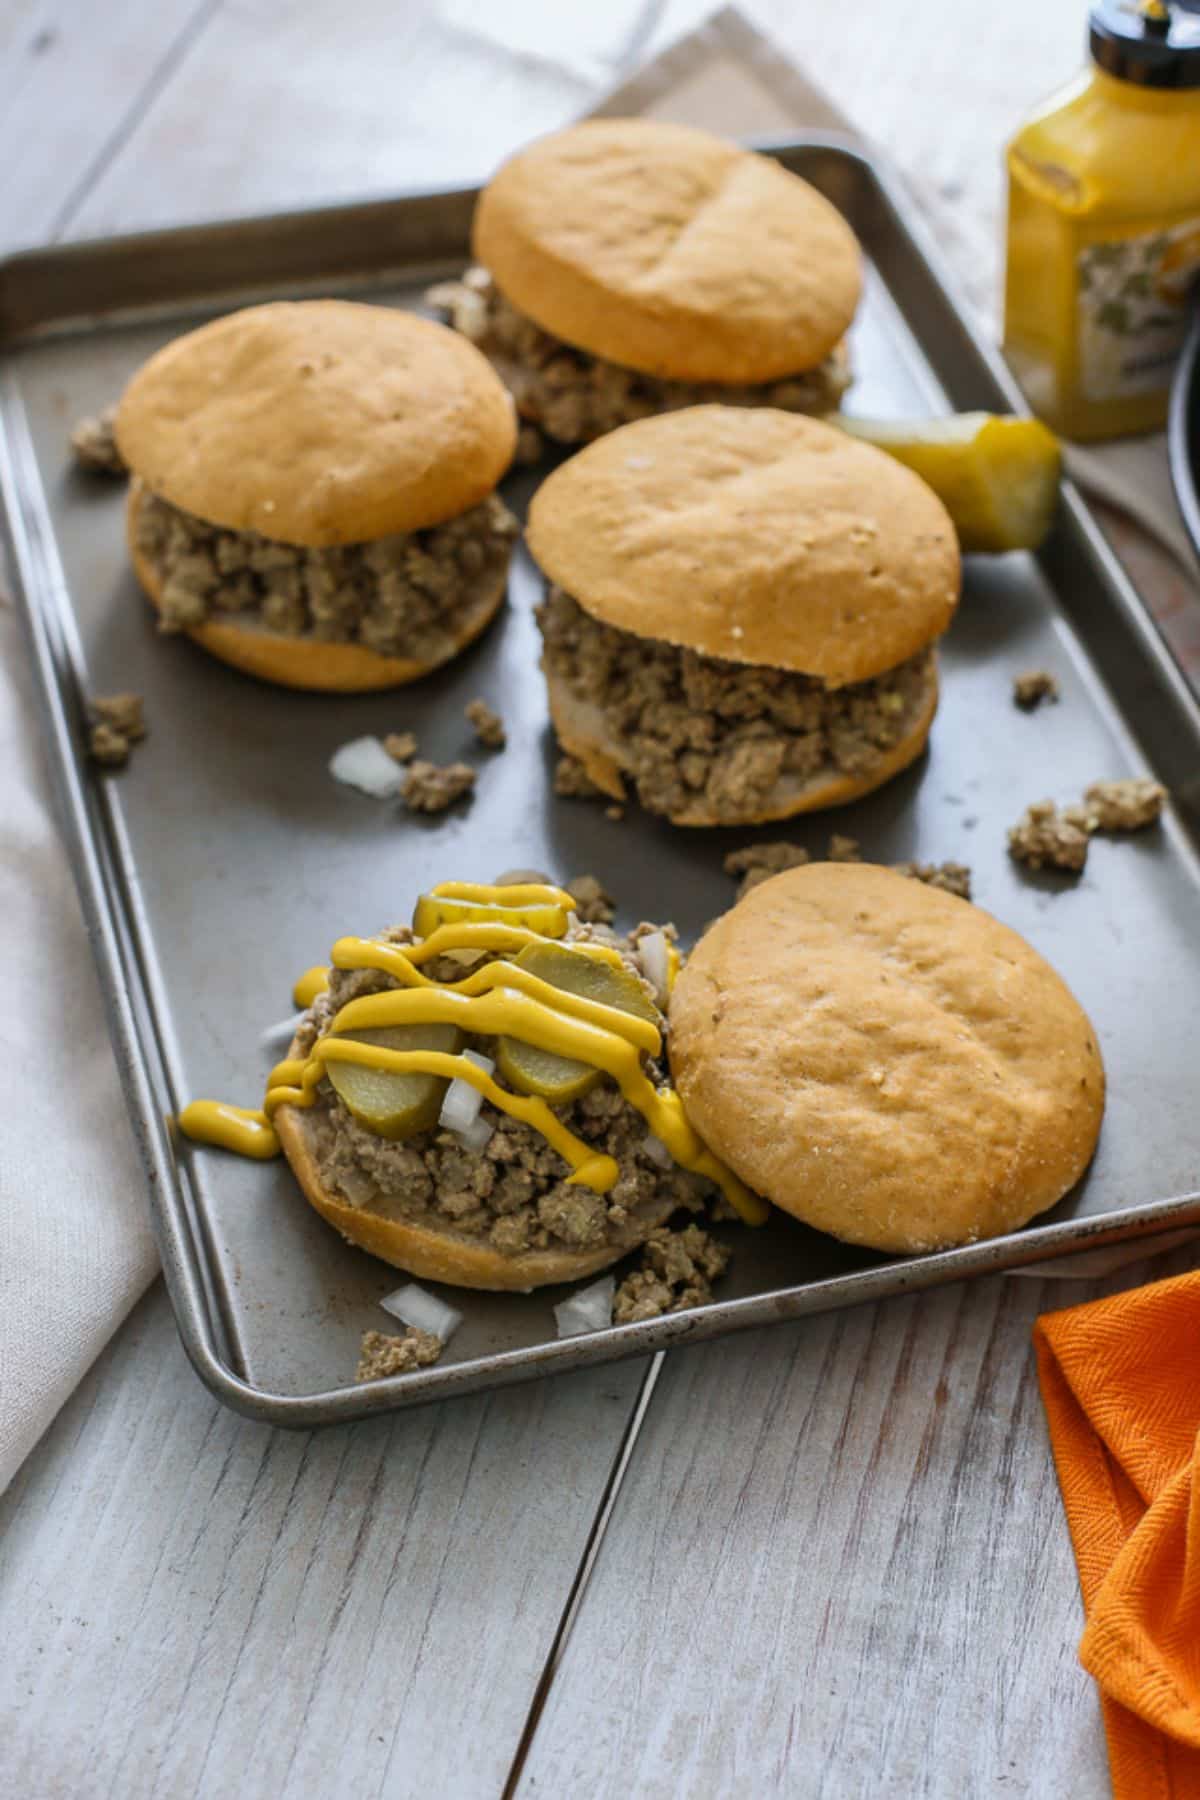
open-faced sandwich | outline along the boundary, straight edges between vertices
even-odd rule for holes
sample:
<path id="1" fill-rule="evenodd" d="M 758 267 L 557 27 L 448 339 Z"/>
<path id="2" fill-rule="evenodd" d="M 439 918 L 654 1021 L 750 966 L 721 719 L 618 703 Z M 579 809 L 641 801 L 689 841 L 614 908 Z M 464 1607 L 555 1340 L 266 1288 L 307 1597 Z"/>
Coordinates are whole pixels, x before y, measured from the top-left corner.
<path id="1" fill-rule="evenodd" d="M 472 248 L 479 266 L 428 295 L 487 356 L 513 392 L 521 416 L 561 443 L 584 443 L 634 419 L 711 400 L 818 414 L 834 410 L 849 379 L 843 340 L 861 296 L 861 258 L 855 235 L 835 208 L 814 188 L 776 163 L 700 130 L 641 119 L 609 119 L 580 123 L 536 142 L 507 161 L 479 196 Z"/>
<path id="2" fill-rule="evenodd" d="M 827 424 L 770 409 L 704 406 L 626 425 L 562 463 L 539 488 L 530 507 L 526 539 L 550 586 L 539 615 L 551 715 L 560 742 L 600 788 L 620 801 L 630 780 L 643 806 L 681 826 L 757 824 L 849 801 L 879 786 L 914 761 L 925 744 L 937 705 L 936 641 L 952 620 L 960 588 L 960 559 L 952 523 L 938 498 L 911 470 Z"/>
<path id="3" fill-rule="evenodd" d="M 1065 983 L 1020 936 L 965 900 L 877 866 L 828 863 L 795 868 L 761 883 L 707 932 L 680 973 L 670 1003 L 671 1070 L 689 1117 L 706 1142 L 754 1190 L 809 1225 L 853 1243 L 902 1254 L 934 1250 L 1011 1232 L 1061 1199 L 1083 1174 L 1095 1150 L 1104 1107 L 1105 1075 L 1095 1032 Z"/>
<path id="4" fill-rule="evenodd" d="M 484 358 L 458 334 L 403 311 L 333 299 L 257 306 L 223 317 L 166 345 L 133 376 L 116 411 L 115 441 L 132 477 L 127 528 L 134 568 L 166 631 L 185 633 L 213 654 L 252 675 L 297 688 L 349 691 L 385 688 L 412 680 L 449 660 L 481 632 L 502 604 L 517 523 L 493 491 L 514 454 L 516 427 L 511 400 Z"/>
<path id="5" fill-rule="evenodd" d="M 689 1124 L 667 1074 L 667 1003 L 679 959 L 668 933 L 645 924 L 626 937 L 575 921 L 572 896 L 544 883 L 490 886 L 445 883 L 419 899 L 412 923 L 370 939 L 344 937 L 333 948 L 327 986 L 312 1000 L 284 1061 L 271 1073 L 261 1113 L 197 1101 L 180 1116 L 187 1135 L 260 1156 L 285 1153 L 309 1202 L 348 1240 L 419 1277 L 477 1288 L 526 1290 L 587 1275 L 620 1260 L 680 1208 L 697 1210 L 714 1182 L 742 1217 L 760 1223 L 767 1209 L 710 1153 Z"/>

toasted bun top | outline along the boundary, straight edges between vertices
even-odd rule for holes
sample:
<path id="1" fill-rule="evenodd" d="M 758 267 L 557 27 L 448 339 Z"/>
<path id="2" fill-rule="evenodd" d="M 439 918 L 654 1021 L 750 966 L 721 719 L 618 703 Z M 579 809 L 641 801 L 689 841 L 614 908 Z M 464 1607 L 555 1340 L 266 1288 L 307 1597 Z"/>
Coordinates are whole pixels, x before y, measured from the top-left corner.
<path id="1" fill-rule="evenodd" d="M 772 878 L 755 889 L 707 933 L 679 975 L 670 1006 L 671 1071 L 690 1117 L 711 1148 L 756 1190 L 808 1223 L 844 1239 L 894 1251 L 928 1250 L 1011 1231 L 1067 1193 L 1092 1157 L 1103 1112 L 1105 1074 L 1089 1021 L 1060 978 L 1022 938 L 970 903 L 887 870 L 866 865 L 814 864 Z"/>
<path id="2" fill-rule="evenodd" d="M 817 191 L 774 161 L 698 130 L 638 118 L 588 121 L 541 139 L 508 160 L 480 196 L 474 223 L 474 252 L 511 302 L 544 329 L 595 356 L 670 379 L 759 383 L 816 366 L 851 324 L 861 291 L 860 253 L 853 233 L 837 211 Z"/>
<path id="3" fill-rule="evenodd" d="M 722 658 L 807 673 L 834 685 L 866 680 L 905 661 L 946 629 L 958 600 L 960 561 L 954 529 L 941 502 L 920 478 L 881 452 L 820 421 L 771 409 L 704 406 L 636 421 L 596 441 L 556 469 L 534 494 L 526 540 L 541 568 L 595 618 L 618 628 Z"/>
<path id="4" fill-rule="evenodd" d="M 230 314 L 175 340 L 156 353 L 130 381 L 117 411 L 116 438 L 127 464 L 158 496 L 210 523 L 311 547 L 364 541 L 432 525 L 471 508 L 491 492 L 511 461 L 517 429 L 511 400 L 482 355 L 459 334 L 397 309 L 333 300 L 271 303 Z"/>

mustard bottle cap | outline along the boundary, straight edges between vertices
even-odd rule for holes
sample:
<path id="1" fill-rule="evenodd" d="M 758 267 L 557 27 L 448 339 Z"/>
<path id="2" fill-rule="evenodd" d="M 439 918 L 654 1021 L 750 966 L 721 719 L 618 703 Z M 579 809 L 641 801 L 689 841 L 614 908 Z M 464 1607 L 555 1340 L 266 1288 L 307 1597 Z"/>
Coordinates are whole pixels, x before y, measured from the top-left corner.
<path id="1" fill-rule="evenodd" d="M 1200 89 L 1200 0 L 1105 0 L 1096 0 L 1089 14 L 1089 47 L 1093 61 L 1109 75 L 1135 84 L 1162 89 Z"/>

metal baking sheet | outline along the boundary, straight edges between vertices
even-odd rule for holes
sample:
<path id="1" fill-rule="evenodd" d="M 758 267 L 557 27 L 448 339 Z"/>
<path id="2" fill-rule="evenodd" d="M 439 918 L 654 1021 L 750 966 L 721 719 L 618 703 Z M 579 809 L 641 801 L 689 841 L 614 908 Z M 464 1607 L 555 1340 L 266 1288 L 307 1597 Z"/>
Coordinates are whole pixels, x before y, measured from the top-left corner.
<path id="1" fill-rule="evenodd" d="M 406 918 L 416 892 L 440 878 L 485 879 L 512 865 L 598 874 L 620 901 L 620 921 L 673 919 L 688 940 L 732 901 L 723 852 L 782 831 L 684 833 L 630 808 L 619 824 L 594 805 L 557 799 L 533 616 L 539 581 L 522 553 L 515 566 L 508 609 L 478 645 L 433 679 L 389 695 L 330 699 L 261 686 L 155 630 L 123 555 L 122 489 L 70 466 L 68 426 L 114 399 L 131 371 L 167 338 L 234 303 L 267 296 L 336 291 L 418 306 L 424 284 L 463 265 L 474 192 L 458 191 L 33 252 L 0 265 L 2 476 L 18 588 L 27 614 L 67 833 L 145 1165 L 166 1275 L 189 1356 L 215 1394 L 248 1414 L 293 1426 L 338 1420 L 1004 1268 L 1093 1243 L 1200 1219 L 1200 1115 L 1193 1056 L 1200 992 L 1195 922 L 1200 914 L 1200 708 L 1077 497 L 1069 491 L 1044 554 L 974 562 L 944 653 L 944 698 L 927 757 L 873 798 L 784 828 L 819 853 L 832 830 L 853 834 L 875 861 L 958 859 L 972 865 L 977 900 L 1027 936 L 1065 976 L 1098 1025 L 1112 1093 L 1098 1156 L 1081 1186 L 1033 1226 L 999 1240 L 921 1258 L 891 1259 L 839 1244 L 780 1216 L 763 1231 L 733 1230 L 736 1258 L 714 1304 L 685 1314 L 557 1343 L 552 1311 L 561 1289 L 524 1296 L 453 1295 L 466 1320 L 436 1368 L 365 1388 L 351 1384 L 360 1332 L 388 1323 L 376 1304 L 397 1275 L 339 1240 L 303 1203 L 284 1164 L 257 1165 L 179 1142 L 171 1118 L 190 1096 L 256 1101 L 272 1054 L 259 1045 L 264 1026 L 286 1015 L 294 975 L 325 956 L 334 937 Z M 852 410 L 877 415 L 1019 405 L 1014 388 L 950 296 L 936 256 L 887 173 L 833 138 L 764 146 L 825 191 L 850 218 L 871 259 L 867 297 L 853 334 Z M 507 752 L 482 756 L 473 804 L 429 823 L 335 785 L 325 770 L 331 750 L 353 736 L 411 727 L 435 759 L 475 753 L 461 709 L 477 693 L 499 705 L 511 728 Z M 1074 796 L 1092 779 L 1150 771 L 1169 785 L 1175 803 L 1164 825 L 1126 841 L 1095 841 L 1083 880 L 1020 872 L 1006 856 L 1005 829 L 1030 799 Z M 144 693 L 151 736 L 124 773 L 99 775 L 81 759 L 82 694 L 131 688 Z M 1025 718 L 1010 703 L 1012 673 L 1045 664 L 1061 678 L 1062 703 Z M 518 475 L 503 491 L 520 508 L 533 482 Z"/>

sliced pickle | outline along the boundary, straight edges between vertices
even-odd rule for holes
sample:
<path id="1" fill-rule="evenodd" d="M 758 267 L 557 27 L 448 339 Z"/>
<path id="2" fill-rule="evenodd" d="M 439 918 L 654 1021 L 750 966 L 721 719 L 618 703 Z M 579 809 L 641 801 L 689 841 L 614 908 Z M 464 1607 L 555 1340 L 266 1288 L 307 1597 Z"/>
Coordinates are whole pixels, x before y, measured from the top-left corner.
<path id="1" fill-rule="evenodd" d="M 526 928 L 551 939 L 562 938 L 567 928 L 567 915 L 563 908 L 550 904 L 513 907 L 426 895 L 419 896 L 413 915 L 413 928 L 420 939 L 428 938 L 440 925 L 490 923 Z"/>
<path id="2" fill-rule="evenodd" d="M 558 944 L 543 943 L 526 946 L 516 959 L 516 964 L 549 985 L 657 1024 L 659 1015 L 637 978 L 629 971 Z M 602 1072 L 588 1063 L 554 1054 L 507 1035 L 497 1040 L 496 1059 L 501 1072 L 514 1088 L 555 1105 L 565 1104 L 592 1089 L 602 1077 Z"/>
<path id="3" fill-rule="evenodd" d="M 1061 456 L 1059 441 L 1045 425 L 1031 418 L 971 413 L 928 420 L 904 422 L 867 420 L 837 415 L 832 421 L 851 434 L 880 448 L 921 476 L 945 504 L 965 552 L 993 552 L 1038 547 L 1050 527 L 1058 493 Z"/>
<path id="4" fill-rule="evenodd" d="M 346 1062 L 330 1061 L 325 1067 L 331 1083 L 354 1117 L 373 1133 L 390 1140 L 407 1139 L 436 1125 L 448 1084 L 447 1078 L 421 1073 L 403 1073 Z M 415 1024 L 336 1034 L 351 1041 L 372 1044 L 394 1051 L 432 1050 L 453 1055 L 462 1047 L 465 1033 L 452 1024 Z"/>

